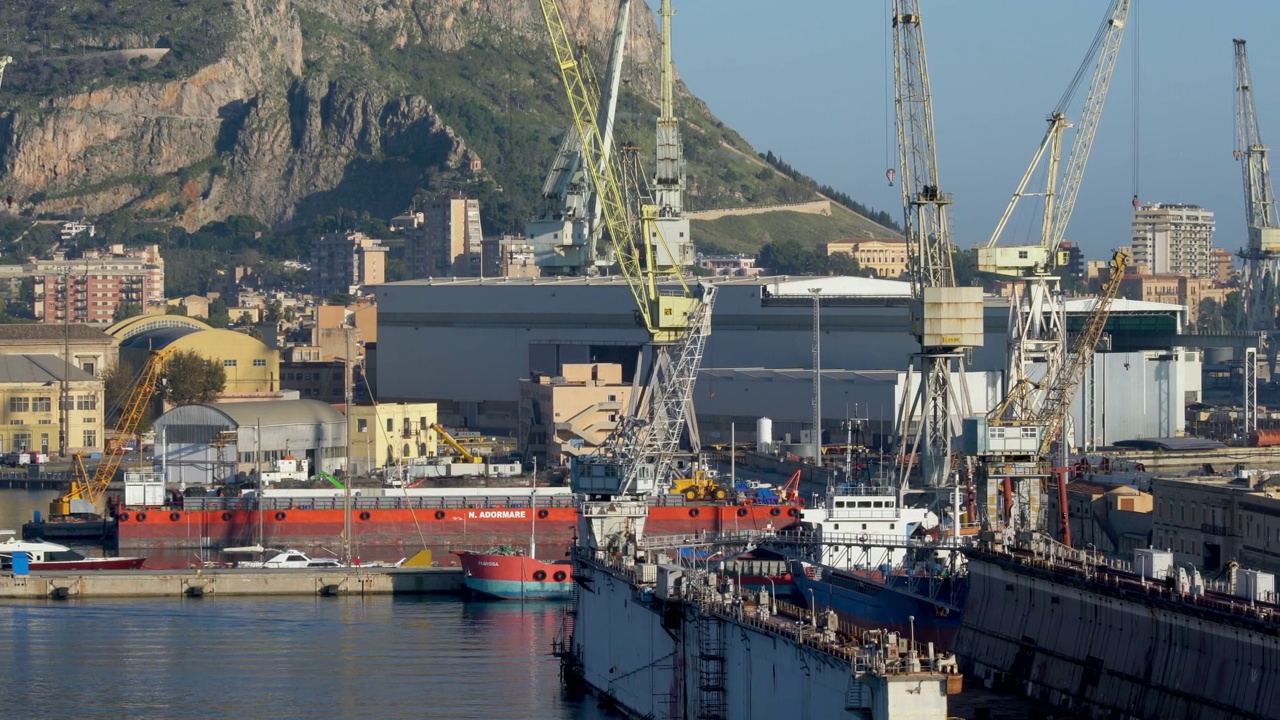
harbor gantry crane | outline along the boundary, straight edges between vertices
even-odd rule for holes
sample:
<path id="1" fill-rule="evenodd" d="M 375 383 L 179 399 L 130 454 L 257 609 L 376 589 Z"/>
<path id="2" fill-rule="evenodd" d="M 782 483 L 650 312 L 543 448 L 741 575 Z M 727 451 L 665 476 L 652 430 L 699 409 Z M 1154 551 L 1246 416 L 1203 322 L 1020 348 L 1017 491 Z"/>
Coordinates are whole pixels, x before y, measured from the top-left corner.
<path id="1" fill-rule="evenodd" d="M 565 133 L 541 190 L 539 215 L 526 223 L 526 240 L 533 249 L 536 263 L 543 275 L 588 275 L 610 264 L 610 259 L 599 252 L 603 232 L 600 203 L 583 162 L 582 136 L 572 124 Z M 629 24 L 631 0 L 619 0 L 609 60 L 606 72 L 606 85 L 601 88 L 592 69 L 585 43 L 578 45 L 576 52 L 585 92 L 584 100 L 590 113 L 596 120 L 602 142 L 602 161 L 607 161 L 612 151 L 613 133 Z"/>
<path id="2" fill-rule="evenodd" d="M 656 123 L 656 169 L 653 186 L 658 215 L 653 231 L 666 241 L 654 247 L 658 255 L 655 260 L 659 266 L 677 268 L 687 267 L 695 263 L 694 247 L 690 236 L 690 222 L 684 213 L 684 197 L 686 183 L 682 141 L 674 108 L 674 66 L 672 54 L 672 18 L 675 12 L 671 5 L 671 0 L 662 0 L 659 10 L 661 21 L 661 97 L 659 113 Z"/>
<path id="3" fill-rule="evenodd" d="M 1082 329 L 1076 336 L 1063 361 L 1041 380 L 1021 382 L 1015 385 L 1000 403 L 984 417 L 966 418 L 965 425 L 966 452 L 978 458 L 978 484 L 985 492 L 983 529 L 1003 529 L 1014 531 L 1044 529 L 1042 516 L 1044 481 L 1052 471 L 1051 450 L 1056 441 L 1065 452 L 1069 442 L 1065 430 L 1067 414 L 1099 344 L 1130 259 L 1124 251 L 1117 251 L 1112 258 L 1108 276 Z M 1038 391 L 1044 398 L 1027 413 L 1028 395 Z M 1066 509 L 1064 478 L 1058 479 L 1060 507 Z"/>
<path id="4" fill-rule="evenodd" d="M 1259 131 L 1245 40 L 1234 39 L 1235 77 L 1236 159 L 1241 162 L 1247 229 L 1247 244 L 1238 255 L 1246 262 L 1242 296 L 1242 329 L 1262 333 L 1269 373 L 1274 374 L 1277 355 L 1280 350 L 1280 335 L 1277 330 L 1277 309 L 1280 305 L 1280 221 L 1269 173 L 1268 149 L 1262 142 Z M 1256 368 L 1249 367 L 1245 373 L 1256 373 Z"/>
<path id="5" fill-rule="evenodd" d="M 91 478 L 87 472 L 80 453 L 74 454 L 72 462 L 72 478 L 68 492 L 50 502 L 50 516 L 55 517 L 88 514 L 99 514 L 103 513 L 106 493 L 123 459 L 123 455 L 115 451 L 104 453 Z M 115 426 L 115 434 L 118 441 L 135 437 L 147 409 L 159 386 L 165 362 L 174 351 L 171 347 L 152 352 L 147 361 L 139 371 L 128 394 L 122 403 L 120 416 Z M 140 443 L 135 443 L 135 448 L 140 448 Z"/>
<path id="6" fill-rule="evenodd" d="M 649 397 L 646 413 L 625 413 L 612 433 L 595 453 L 573 459 L 571 488 L 591 498 L 580 510 L 584 546 L 592 551 L 619 550 L 642 532 L 647 507 L 642 498 L 671 481 L 696 377 L 709 332 L 715 287 L 709 284 L 692 287 L 679 275 L 661 285 L 663 276 L 674 269 L 661 260 L 672 257 L 657 223 L 659 212 L 657 205 L 640 206 L 637 219 L 628 210 L 618 156 L 602 157 L 603 139 L 588 107 L 587 91 L 578 61 L 573 52 L 556 0 L 539 0 L 576 127 L 582 139 L 583 162 L 600 197 L 603 220 L 619 266 L 636 303 L 638 321 L 648 330 L 654 355 L 649 364 L 651 372 L 645 391 Z"/>
<path id="7" fill-rule="evenodd" d="M 1006 394 L 997 414 L 1001 422 L 1033 421 L 1041 415 L 1041 407 L 1058 389 L 1036 378 L 1055 378 L 1066 360 L 1066 324 L 1059 272 L 1065 269 L 1068 261 L 1063 242 L 1103 110 L 1128 17 L 1130 0 L 1113 0 L 1083 60 L 1061 98 L 1047 118 L 1050 125 L 987 244 L 978 251 L 978 271 L 1016 279 L 1011 285 Z M 1024 501 L 1019 506 L 1039 508 L 1045 477 L 1043 464 L 1001 463 L 999 455 L 979 457 L 979 461 L 994 459 L 997 463 L 980 469 L 978 493 L 984 497 L 987 508 L 999 505 L 998 499 L 1009 489 Z M 1038 244 L 1007 247 L 998 244 L 1021 199 L 1034 196 L 1043 198 Z M 1085 76 L 1093 78 L 1085 96 L 1065 169 L 1061 163 L 1065 132 L 1073 126 L 1066 114 Z M 1036 192 L 1027 189 L 1043 162 L 1044 190 Z M 1011 474 L 1035 470 L 1033 475 Z"/>
<path id="8" fill-rule="evenodd" d="M 961 359 L 970 348 L 982 345 L 982 289 L 956 287 L 947 210 L 953 200 L 951 194 L 942 191 L 939 182 L 930 83 L 918 0 L 894 0 L 892 16 L 896 115 L 904 213 L 904 224 L 913 299 L 911 322 L 922 351 L 916 356 L 915 392 L 911 392 L 913 375 L 910 370 L 900 412 L 899 485 L 905 487 L 918 457 L 924 486 L 938 489 L 950 483 L 952 438 L 957 434 L 953 420 L 969 415 Z"/>

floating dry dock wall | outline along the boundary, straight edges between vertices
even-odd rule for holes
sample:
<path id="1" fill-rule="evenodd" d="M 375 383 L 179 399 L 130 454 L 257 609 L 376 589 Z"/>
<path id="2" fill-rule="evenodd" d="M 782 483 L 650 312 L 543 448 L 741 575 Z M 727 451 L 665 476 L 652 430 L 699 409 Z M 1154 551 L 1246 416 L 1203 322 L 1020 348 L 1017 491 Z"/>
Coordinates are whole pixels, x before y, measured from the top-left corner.
<path id="1" fill-rule="evenodd" d="M 1280 628 L 1271 606 L 1180 594 L 1163 581 L 1152 581 L 1102 565 L 1086 565 L 1020 553 L 1005 554 L 973 552 L 968 561 L 970 588 L 956 647 L 967 675 L 992 685 L 1008 688 L 1093 717 L 1114 720 L 1157 718 L 1164 720 L 1263 720 L 1280 714 Z"/>
<path id="2" fill-rule="evenodd" d="M 563 656 L 568 676 L 582 681 L 629 717 L 740 720 L 751 718 L 861 718 L 865 720 L 946 720 L 948 685 L 955 689 L 961 676 L 945 672 L 955 660 L 909 651 L 907 641 L 893 633 L 862 633 L 856 638 L 832 616 L 802 619 L 809 612 L 778 603 L 779 613 L 770 613 L 768 600 L 759 593 L 734 594 L 714 577 L 674 566 L 645 564 L 627 566 L 582 560 L 575 566 L 577 597 L 573 604 L 571 638 Z"/>

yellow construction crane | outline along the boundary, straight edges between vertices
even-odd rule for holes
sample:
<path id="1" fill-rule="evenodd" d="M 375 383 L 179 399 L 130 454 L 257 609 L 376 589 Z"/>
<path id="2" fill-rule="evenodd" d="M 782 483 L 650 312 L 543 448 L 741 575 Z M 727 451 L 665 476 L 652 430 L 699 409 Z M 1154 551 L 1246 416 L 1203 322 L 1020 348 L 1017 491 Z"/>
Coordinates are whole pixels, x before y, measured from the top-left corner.
<path id="1" fill-rule="evenodd" d="M 438 423 L 434 423 L 429 426 L 433 430 L 439 435 L 441 439 L 454 449 L 465 462 L 470 463 L 482 463 L 483 459 L 471 453 L 461 444 L 447 432 L 445 428 Z"/>
<path id="2" fill-rule="evenodd" d="M 618 153 L 605 157 L 605 145 L 583 74 L 556 0 L 539 0 L 576 129 L 581 138 L 583 161 L 599 199 L 604 223 L 619 266 L 633 296 L 639 321 L 649 332 L 654 353 L 645 412 L 625 415 L 596 454 L 575 457 L 572 484 L 576 491 L 599 497 L 644 495 L 669 482 L 710 327 L 710 314 L 716 288 L 709 284 L 694 288 L 681 276 L 677 258 L 664 237 L 657 203 L 641 201 L 636 217 L 629 211 Z M 669 0 L 662 0 L 663 43 L 669 46 L 671 13 Z M 677 285 L 660 288 L 659 281 L 669 275 Z M 664 64 L 670 64 L 669 53 L 664 50 Z M 679 161 L 668 153 L 662 158 Z M 678 171 L 664 165 L 665 171 Z"/>
<path id="3" fill-rule="evenodd" d="M 90 478 L 79 452 L 73 456 L 73 476 L 69 491 L 50 502 L 50 514 L 54 517 L 85 513 L 102 514 L 106 492 L 123 460 L 123 453 L 106 452 Z M 116 438 L 134 437 L 146 412 L 147 406 L 157 390 L 165 363 L 174 350 L 166 348 L 152 353 L 138 374 L 124 402 L 114 430 Z M 134 446 L 140 448 L 140 443 Z"/>

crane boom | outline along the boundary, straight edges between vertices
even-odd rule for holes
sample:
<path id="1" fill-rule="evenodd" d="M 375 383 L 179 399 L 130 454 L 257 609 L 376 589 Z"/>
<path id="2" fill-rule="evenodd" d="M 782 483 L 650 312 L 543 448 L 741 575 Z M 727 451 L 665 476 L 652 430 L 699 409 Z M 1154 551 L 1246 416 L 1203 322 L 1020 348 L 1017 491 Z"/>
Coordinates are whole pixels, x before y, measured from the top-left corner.
<path id="1" fill-rule="evenodd" d="M 1236 158 L 1241 163 L 1247 230 L 1247 244 L 1239 255 L 1246 261 L 1241 321 L 1245 329 L 1266 332 L 1266 355 L 1269 367 L 1274 371 L 1277 348 L 1275 315 L 1280 293 L 1277 281 L 1280 274 L 1280 220 L 1269 173 L 1268 150 L 1260 135 L 1245 40 L 1234 39 L 1235 75 Z"/>
<path id="2" fill-rule="evenodd" d="M 1117 295 L 1128 265 L 1128 255 L 1123 251 L 1117 251 L 1113 256 L 1110 266 L 1110 274 L 1100 293 L 1083 329 L 1077 336 L 1066 361 L 1055 376 L 1049 378 L 1046 397 L 1038 412 L 1038 420 L 1044 424 L 1045 431 L 1041 439 L 1039 455 L 1045 458 L 1051 445 L 1062 431 L 1065 412 L 1074 399 L 1075 393 L 1083 380 L 1085 372 L 1092 360 L 1110 315 L 1110 309 Z"/>
<path id="3" fill-rule="evenodd" d="M 946 211 L 953 196 L 940 190 L 937 163 L 930 83 L 918 0 L 893 0 L 895 100 L 906 240 L 913 293 L 918 299 L 924 287 L 954 287 L 955 278 L 951 257 L 950 228 Z"/>
<path id="4" fill-rule="evenodd" d="M 564 136 L 546 176 L 540 195 L 542 206 L 537 217 L 526 223 L 526 236 L 534 251 L 536 263 L 545 275 L 577 275 L 589 273 L 596 267 L 607 263 L 607 259 L 596 257 L 603 232 L 600 202 L 590 180 L 590 174 L 583 164 L 582 137 L 575 124 L 571 124 Z M 607 160 L 612 150 L 613 131 L 629 22 L 631 0 L 619 0 L 612 45 L 606 76 L 607 85 L 601 86 L 594 72 L 585 43 L 579 43 L 575 50 L 583 83 L 587 110 L 596 120 L 602 138 L 602 160 Z"/>
<path id="5" fill-rule="evenodd" d="M 445 428 L 437 423 L 433 423 L 429 427 L 436 432 L 440 437 L 443 440 L 456 451 L 463 460 L 468 463 L 477 463 L 482 462 L 482 459 L 472 454 L 468 450 L 449 434 Z"/>
<path id="6" fill-rule="evenodd" d="M 74 470 L 69 492 L 50 502 L 50 514 L 56 516 L 84 512 L 100 513 L 107 490 L 122 462 L 123 458 L 119 452 L 108 452 L 102 457 L 91 479 L 85 470 L 81 457 L 77 454 L 73 462 Z M 165 363 L 173 351 L 170 347 L 152 353 L 138 374 L 121 408 L 121 414 L 115 426 L 116 437 L 125 438 L 136 435 L 149 403 L 156 392 Z"/>
<path id="7" fill-rule="evenodd" d="M 1089 47 L 1085 57 L 1059 101 L 1047 118 L 1049 127 L 990 238 L 979 254 L 979 267 L 982 271 L 1019 276 L 1026 271 L 1045 273 L 1061 264 L 1060 251 L 1075 204 L 1109 89 L 1127 21 L 1130 0 L 1113 0 Z M 1044 199 L 1039 246 L 1008 248 L 1003 251 L 995 249 L 1021 198 L 1041 195 Z M 1067 109 L 1091 63 L 1094 69 L 1065 167 L 1059 177 L 1064 131 L 1074 126 L 1067 118 Z M 1027 187 L 1040 164 L 1048 156 L 1044 192 L 1027 192 Z"/>

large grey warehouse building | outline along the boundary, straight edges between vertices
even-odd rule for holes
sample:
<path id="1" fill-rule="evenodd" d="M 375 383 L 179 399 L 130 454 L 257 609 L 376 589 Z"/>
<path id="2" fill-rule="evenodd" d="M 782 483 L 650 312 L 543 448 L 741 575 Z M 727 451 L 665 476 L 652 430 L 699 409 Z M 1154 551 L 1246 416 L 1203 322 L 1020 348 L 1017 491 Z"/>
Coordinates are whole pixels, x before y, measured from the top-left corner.
<path id="1" fill-rule="evenodd" d="M 629 381 L 647 334 L 635 321 L 634 301 L 624 280 L 615 278 L 466 279 L 414 280 L 378 286 L 379 340 L 375 358 L 380 400 L 426 400 L 440 403 L 441 423 L 506 432 L 517 427 L 519 380 L 533 373 L 556 376 L 565 363 L 618 362 Z M 812 369 L 814 317 L 812 287 L 821 291 L 821 365 L 831 376 L 823 386 L 824 429 L 839 436 L 840 422 L 853 413 L 873 420 L 887 412 L 891 424 L 900 376 L 839 371 L 905 370 L 918 346 L 908 329 L 909 283 L 854 277 L 715 278 L 719 290 L 695 400 L 705 441 L 727 441 L 729 422 L 753 431 L 758 416 L 772 417 L 775 437 L 810 427 L 812 386 Z M 1121 352 L 1164 351 L 1161 362 L 1195 361 L 1170 376 L 1195 375 L 1195 383 L 1167 383 L 1168 404 L 1180 416 L 1184 391 L 1198 389 L 1199 358 L 1168 353 L 1169 343 L 1184 325 L 1182 306 L 1118 301 L 1110 326 L 1112 349 Z M 974 349 L 968 368 L 975 373 L 1002 373 L 1007 359 L 1008 300 L 992 297 L 985 304 L 985 346 Z M 1086 315 L 1091 303 L 1082 300 L 1069 309 L 1069 325 Z M 975 378 L 980 396 L 992 381 Z"/>

